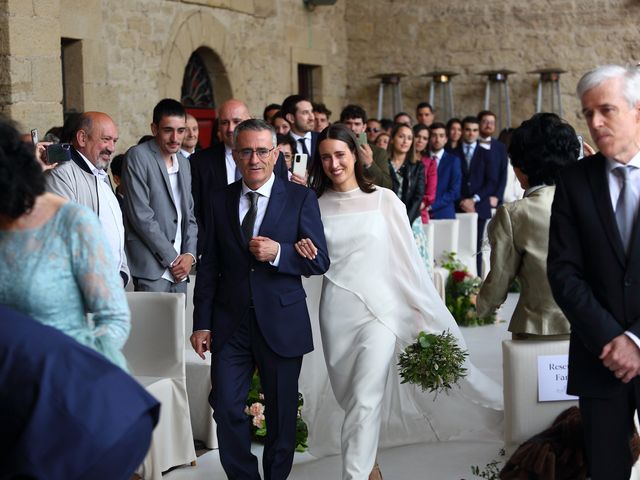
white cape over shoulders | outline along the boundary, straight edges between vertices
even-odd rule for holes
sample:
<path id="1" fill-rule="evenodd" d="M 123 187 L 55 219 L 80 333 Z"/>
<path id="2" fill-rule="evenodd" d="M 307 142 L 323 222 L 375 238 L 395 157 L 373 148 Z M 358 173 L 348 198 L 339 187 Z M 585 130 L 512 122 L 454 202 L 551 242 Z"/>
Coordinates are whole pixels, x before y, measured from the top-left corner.
<path id="1" fill-rule="evenodd" d="M 359 190 L 343 193 L 328 191 L 319 199 L 331 263 L 325 278 L 313 277 L 304 281 L 315 340 L 315 350 L 304 358 L 299 385 L 305 399 L 303 416 L 309 427 L 309 452 L 316 456 L 340 453 L 340 431 L 344 415 L 333 394 L 329 381 L 321 341 L 319 312 L 322 282 L 329 282 L 356 295 L 366 306 L 374 318 L 386 325 L 396 336 L 396 354 L 412 342 L 420 331 L 439 333 L 448 330 L 456 336 L 461 347 L 466 346 L 457 324 L 438 295 L 418 253 L 406 215 L 405 207 L 392 191 L 379 187 L 374 193 L 366 194 Z M 411 443 L 460 439 L 497 441 L 501 438 L 502 418 L 502 388 L 467 362 L 468 377 L 448 394 L 441 394 L 436 398 L 411 385 L 402 385 L 395 363 L 389 371 L 383 404 L 380 446 L 387 447 Z M 339 317 L 344 305 L 324 305 L 323 311 Z"/>

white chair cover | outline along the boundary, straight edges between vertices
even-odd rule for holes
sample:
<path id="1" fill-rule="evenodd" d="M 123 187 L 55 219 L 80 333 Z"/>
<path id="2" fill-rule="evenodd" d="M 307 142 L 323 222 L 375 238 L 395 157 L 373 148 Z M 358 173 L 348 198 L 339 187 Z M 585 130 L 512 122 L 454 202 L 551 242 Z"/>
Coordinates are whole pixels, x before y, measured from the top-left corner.
<path id="1" fill-rule="evenodd" d="M 469 272 L 473 275 L 479 275 L 476 264 L 477 240 L 477 231 L 478 213 L 457 213 L 456 218 L 459 222 L 459 234 L 457 252 L 458 259 L 465 264 Z"/>
<path id="2" fill-rule="evenodd" d="M 430 220 L 430 225 L 433 225 L 434 231 L 434 259 L 437 265 L 443 261 L 443 254 L 450 252 L 457 252 L 459 237 L 459 221 L 456 219 L 441 219 L 439 220 Z"/>
<path id="3" fill-rule="evenodd" d="M 163 472 L 175 466 L 192 463 L 196 458 L 191 427 L 186 386 L 184 351 L 185 340 L 184 335 L 185 296 L 181 294 L 148 292 L 126 292 L 127 298 L 131 312 L 132 326 L 129 338 L 123 350 L 132 374 L 145 388 L 161 402 L 160 420 L 154 431 L 150 448 L 138 473 L 144 480 L 160 480 Z"/>
<path id="4" fill-rule="evenodd" d="M 216 425 L 213 419 L 213 411 L 208 400 L 211 389 L 211 379 L 210 375 L 211 363 L 211 356 L 209 352 L 206 353 L 206 360 L 202 360 L 194 351 L 189 341 L 193 328 L 193 293 L 196 279 L 195 275 L 190 275 L 190 280 L 188 284 L 186 302 L 185 335 L 185 353 L 187 388 L 191 418 L 191 425 L 194 438 L 204 443 L 207 448 L 212 449 L 218 448 L 218 444 L 216 432 Z"/>
<path id="5" fill-rule="evenodd" d="M 445 287 L 448 276 L 448 270 L 435 266 L 435 244 L 434 246 L 435 236 L 435 228 L 433 223 L 423 224 L 424 231 L 427 238 L 427 245 L 429 258 L 431 258 L 434 265 L 432 269 L 432 279 L 437 292 L 442 299 L 445 300 Z"/>
<path id="6" fill-rule="evenodd" d="M 577 405 L 577 401 L 538 402 L 537 367 L 537 356 L 542 355 L 559 355 L 568 353 L 569 340 L 543 341 L 531 340 L 521 341 L 506 340 L 502 342 L 504 394 L 504 413 L 505 417 L 504 428 L 505 444 L 507 448 L 519 445 L 534 435 L 549 427 L 558 414 L 572 406 Z"/>

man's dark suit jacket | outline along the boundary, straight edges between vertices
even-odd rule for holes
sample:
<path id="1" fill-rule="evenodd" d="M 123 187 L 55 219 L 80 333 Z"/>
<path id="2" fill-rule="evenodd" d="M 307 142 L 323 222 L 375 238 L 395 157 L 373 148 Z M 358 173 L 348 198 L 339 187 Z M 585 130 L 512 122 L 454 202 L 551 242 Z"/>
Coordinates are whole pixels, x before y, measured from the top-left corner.
<path id="1" fill-rule="evenodd" d="M 490 148 L 489 152 L 492 159 L 492 164 L 496 170 L 495 176 L 497 180 L 496 189 L 493 195 L 497 197 L 500 205 L 502 203 L 507 180 L 507 170 L 509 161 L 505 145 L 497 139 L 491 138 Z"/>
<path id="2" fill-rule="evenodd" d="M 194 204 L 194 212 L 198 226 L 198 239 L 197 246 L 198 256 L 203 252 L 203 245 L 206 235 L 206 209 L 212 192 L 227 188 L 227 176 L 224 143 L 219 143 L 208 148 L 197 151 L 190 157 L 192 180 L 192 193 Z M 288 176 L 284 157 L 280 154 L 274 168 L 274 172 L 278 177 L 288 180 Z"/>
<path id="3" fill-rule="evenodd" d="M 640 337 L 640 238 L 637 220 L 632 235 L 629 257 L 626 256 L 613 211 L 605 168 L 606 158 L 600 154 L 596 154 L 564 169 L 558 182 L 552 208 L 547 266 L 549 280 L 555 300 L 571 324 L 571 333 L 569 357 L 569 375 L 567 392 L 574 395 L 605 398 L 617 394 L 624 385 L 598 358 L 604 345 L 627 330 Z"/>
<path id="4" fill-rule="evenodd" d="M 456 204 L 460 198 L 460 190 L 462 177 L 460 159 L 455 155 L 445 151 L 442 156 L 439 162 L 437 171 L 438 179 L 436 191 L 436 197 L 430 212 L 430 218 L 437 219 L 455 219 Z"/>
<path id="5" fill-rule="evenodd" d="M 454 154 L 460 158 L 462 177 L 460 194 L 462 199 L 468 198 L 472 198 L 476 195 L 480 196 L 480 201 L 476 203 L 475 207 L 479 219 L 491 219 L 491 209 L 489 197 L 495 194 L 497 182 L 498 181 L 496 176 L 497 170 L 493 165 L 489 151 L 483 148 L 477 143 L 469 167 L 467 167 L 463 147 L 462 141 Z"/>
<path id="6" fill-rule="evenodd" d="M 239 203 L 243 183 L 239 181 L 211 194 L 206 243 L 208 248 L 204 251 L 196 280 L 194 296 L 194 331 L 207 329 L 212 331 L 212 351 L 217 352 L 232 335 L 252 305 L 259 328 L 269 347 L 281 357 L 298 357 L 313 349 L 312 334 L 301 276 L 322 274 L 329 268 L 329 259 L 316 195 L 312 190 L 276 177 L 265 215 L 258 234 L 268 237 L 280 244 L 279 266 L 275 267 L 266 262 L 258 262 L 248 250 L 248 244 L 240 230 Z M 294 243 L 303 238 L 310 238 L 319 250 L 314 261 L 303 258 L 294 250 Z"/>

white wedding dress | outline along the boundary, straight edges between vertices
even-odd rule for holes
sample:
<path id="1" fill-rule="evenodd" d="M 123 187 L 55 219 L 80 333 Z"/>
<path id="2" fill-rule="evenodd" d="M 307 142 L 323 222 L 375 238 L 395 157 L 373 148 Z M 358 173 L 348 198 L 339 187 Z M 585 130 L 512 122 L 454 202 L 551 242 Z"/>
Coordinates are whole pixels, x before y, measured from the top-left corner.
<path id="1" fill-rule="evenodd" d="M 439 333 L 448 330 L 456 336 L 461 347 L 465 348 L 465 342 L 455 321 L 438 295 L 421 260 L 407 219 L 405 205 L 389 189 L 379 188 L 369 195 L 359 189 L 348 192 L 326 191 L 319 200 L 331 264 L 323 279 L 317 277 L 305 280 L 317 349 L 304 358 L 300 387 L 305 399 L 303 416 L 309 427 L 309 452 L 317 457 L 343 452 L 343 480 L 367 479 L 374 462 L 378 445 L 385 447 L 421 442 L 451 440 L 500 440 L 502 424 L 502 389 L 467 361 L 468 376 L 447 394 L 434 395 L 421 392 L 419 388 L 402 383 L 397 368 L 397 354 L 416 338 L 420 331 Z M 322 345 L 317 341 L 318 314 Z"/>

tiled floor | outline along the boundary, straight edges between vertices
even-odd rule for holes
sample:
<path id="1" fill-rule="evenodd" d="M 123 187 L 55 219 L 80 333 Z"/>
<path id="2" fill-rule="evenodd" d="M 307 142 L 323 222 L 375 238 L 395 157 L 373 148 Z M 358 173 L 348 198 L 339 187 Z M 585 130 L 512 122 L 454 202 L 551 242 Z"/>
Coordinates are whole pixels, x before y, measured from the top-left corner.
<path id="1" fill-rule="evenodd" d="M 496 442 L 473 443 L 469 442 L 447 442 L 436 444 L 418 444 L 383 450 L 379 453 L 379 461 L 384 478 L 395 480 L 416 479 L 433 480 L 454 480 L 479 478 L 471 474 L 471 466 L 477 465 L 484 469 L 486 464 L 499 457 L 499 451 L 502 445 Z M 463 329 L 472 360 L 477 366 L 496 381 L 502 384 L 501 341 L 510 336 L 506 329 L 506 322 L 501 322 L 496 325 Z M 297 454 L 290 479 L 295 480 L 332 480 L 340 478 L 341 461 L 339 455 L 317 459 L 309 454 Z M 196 467 L 181 467 L 170 472 L 163 477 L 167 480 L 225 479 L 217 450 L 212 450 L 199 457 Z M 498 316 L 509 319 L 517 298 L 512 294 Z M 260 457 L 262 449 L 260 445 L 254 445 L 254 453 Z"/>

